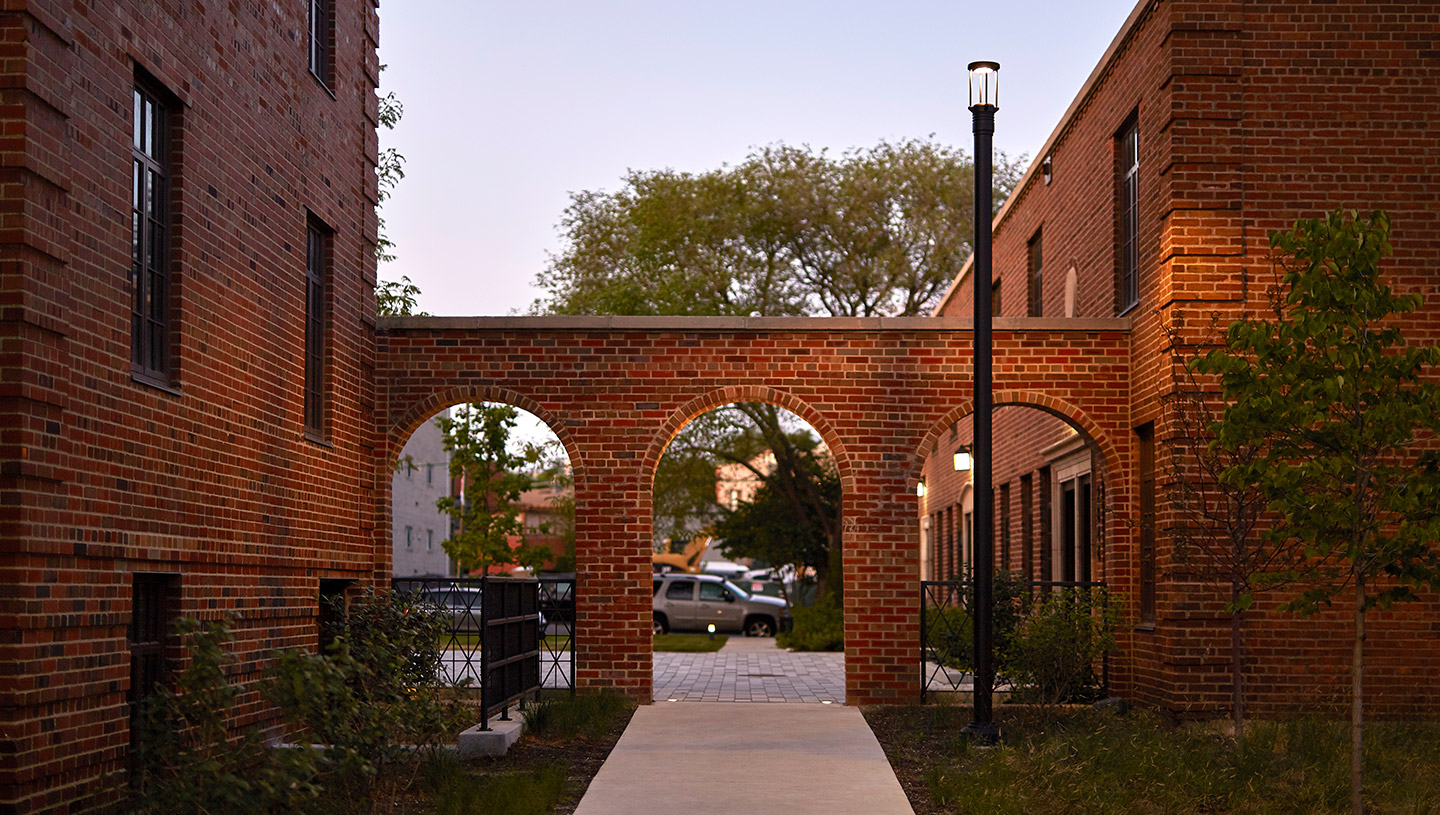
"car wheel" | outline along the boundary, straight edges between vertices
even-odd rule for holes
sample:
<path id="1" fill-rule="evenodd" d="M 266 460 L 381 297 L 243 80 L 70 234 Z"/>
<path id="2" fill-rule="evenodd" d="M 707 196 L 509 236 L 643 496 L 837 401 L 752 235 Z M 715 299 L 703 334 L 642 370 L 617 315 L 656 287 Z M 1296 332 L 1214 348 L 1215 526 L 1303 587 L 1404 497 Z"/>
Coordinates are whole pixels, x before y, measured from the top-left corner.
<path id="1" fill-rule="evenodd" d="M 659 635 L 668 633 L 668 623 L 664 615 L 658 614 L 653 614 L 653 635 Z"/>
<path id="2" fill-rule="evenodd" d="M 750 637 L 768 637 L 775 635 L 775 625 L 769 618 L 763 617 L 753 617 L 746 622 L 745 631 L 746 635 Z"/>

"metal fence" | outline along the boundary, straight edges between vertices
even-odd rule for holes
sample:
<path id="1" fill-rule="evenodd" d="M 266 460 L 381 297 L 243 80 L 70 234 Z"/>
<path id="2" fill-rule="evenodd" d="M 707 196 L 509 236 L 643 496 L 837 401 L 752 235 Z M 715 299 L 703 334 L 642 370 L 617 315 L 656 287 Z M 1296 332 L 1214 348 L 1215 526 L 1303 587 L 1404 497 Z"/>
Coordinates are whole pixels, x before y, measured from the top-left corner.
<path id="1" fill-rule="evenodd" d="M 974 599 L 973 581 L 967 578 L 945 581 L 920 581 L 920 602 L 921 696 L 923 701 L 931 692 L 972 692 L 974 685 L 973 603 Z M 1044 600 L 1058 589 L 1077 589 L 1083 598 L 1088 598 L 1092 589 L 1103 604 L 1108 601 L 1104 582 L 1054 581 L 1027 581 L 1015 575 L 1000 573 L 995 577 L 993 618 L 997 647 L 1002 649 L 1006 636 L 1017 627 L 1035 603 Z M 1006 675 L 1003 657 L 998 662 L 993 688 L 1001 694 L 1016 691 L 1013 677 Z M 1109 661 L 1107 654 L 1100 661 L 1097 692 L 1102 696 L 1108 695 Z"/>
<path id="2" fill-rule="evenodd" d="M 510 707 L 536 695 L 543 688 L 565 688 L 574 694 L 574 577 L 509 578 L 488 576 L 471 578 L 395 578 L 392 584 L 396 592 L 413 596 L 417 602 L 435 608 L 448 623 L 440 645 L 440 678 L 447 684 L 477 691 L 482 705 L 482 729 L 488 729 L 488 719 L 497 713 L 508 721 Z"/>

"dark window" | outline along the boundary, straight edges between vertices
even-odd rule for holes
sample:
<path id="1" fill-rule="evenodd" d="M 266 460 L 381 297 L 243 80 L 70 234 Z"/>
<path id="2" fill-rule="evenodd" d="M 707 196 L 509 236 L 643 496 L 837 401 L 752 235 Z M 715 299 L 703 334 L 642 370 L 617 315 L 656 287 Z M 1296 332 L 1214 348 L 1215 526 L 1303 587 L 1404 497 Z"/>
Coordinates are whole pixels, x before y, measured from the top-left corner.
<path id="1" fill-rule="evenodd" d="M 334 29 L 334 0 L 309 0 L 309 66 L 312 73 L 328 87 L 332 84 Z"/>
<path id="2" fill-rule="evenodd" d="M 1043 317 L 1042 254 L 1042 232 L 1038 230 L 1028 243 L 1028 292 L 1027 315 L 1031 317 Z"/>
<path id="3" fill-rule="evenodd" d="M 1061 535 L 1059 580 L 1072 583 L 1076 578 L 1075 564 L 1077 547 L 1076 504 L 1076 481 L 1064 481 L 1061 486 Z"/>
<path id="4" fill-rule="evenodd" d="M 317 618 L 318 642 L 323 653 L 341 632 L 346 612 L 346 589 L 353 582 L 345 579 L 320 579 L 319 584 L 319 600 Z"/>
<path id="5" fill-rule="evenodd" d="M 137 378 L 161 385 L 169 385 L 170 359 L 169 187 L 170 183 L 168 123 L 167 109 L 158 94 L 137 84 L 134 88 L 132 150 L 132 371 Z"/>
<path id="6" fill-rule="evenodd" d="M 1035 539 L 1034 532 L 1033 479 L 1032 475 L 1027 473 L 1021 476 L 1020 489 L 1022 545 L 1022 560 L 1021 569 L 1027 581 L 1033 580 L 1034 554 Z"/>
<path id="7" fill-rule="evenodd" d="M 325 437 L 326 407 L 325 369 L 329 315 L 327 291 L 330 274 L 330 232 L 312 221 L 308 228 L 306 275 L 305 424 L 306 433 L 321 440 Z"/>
<path id="8" fill-rule="evenodd" d="M 1137 428 L 1139 460 L 1138 475 L 1139 479 L 1140 527 L 1139 541 L 1140 619 L 1142 623 L 1154 624 L 1156 617 L 1156 531 L 1154 426 L 1152 422 Z"/>
<path id="9" fill-rule="evenodd" d="M 974 554 L 973 549 L 973 512 L 963 512 L 961 535 L 963 535 L 960 569 L 962 573 L 973 573 Z"/>
<path id="10" fill-rule="evenodd" d="M 693 600 L 695 593 L 695 582 L 688 580 L 680 580 L 672 582 L 666 591 L 666 599 L 680 600 L 685 601 Z"/>
<path id="11" fill-rule="evenodd" d="M 709 582 L 701 582 L 699 585 L 699 600 L 703 602 L 723 602 L 729 594 L 726 588 L 720 584 Z"/>
<path id="12" fill-rule="evenodd" d="M 1138 117 L 1133 115 L 1117 136 L 1117 217 L 1116 240 L 1117 262 L 1117 313 L 1123 313 L 1138 304 L 1138 253 L 1137 244 L 1138 222 Z"/>
<path id="13" fill-rule="evenodd" d="M 991 316 L 996 317 L 1001 316 L 1002 309 L 1001 288 L 1001 281 L 997 279 L 992 283 L 991 300 Z"/>
<path id="14" fill-rule="evenodd" d="M 1039 469 L 1038 493 L 1040 500 L 1039 516 L 1040 522 L 1040 532 L 1038 540 L 1045 550 L 1040 560 L 1040 581 L 1054 581 L 1053 559 L 1050 552 L 1053 530 L 1051 488 L 1051 468 L 1046 466 Z"/>
<path id="15" fill-rule="evenodd" d="M 1010 484 L 1000 484 L 998 497 L 999 505 L 996 512 L 996 517 L 999 527 L 1000 555 L 1000 569 L 1006 571 L 1011 569 L 1010 491 Z"/>
<path id="16" fill-rule="evenodd" d="M 141 730 L 137 725 L 142 702 L 159 688 L 165 676 L 166 647 L 169 643 L 171 626 L 175 617 L 178 581 L 175 576 L 162 574 L 134 574 L 133 578 L 131 619 L 128 634 L 131 657 L 131 679 L 128 700 L 130 706 L 132 747 L 140 736 Z"/>

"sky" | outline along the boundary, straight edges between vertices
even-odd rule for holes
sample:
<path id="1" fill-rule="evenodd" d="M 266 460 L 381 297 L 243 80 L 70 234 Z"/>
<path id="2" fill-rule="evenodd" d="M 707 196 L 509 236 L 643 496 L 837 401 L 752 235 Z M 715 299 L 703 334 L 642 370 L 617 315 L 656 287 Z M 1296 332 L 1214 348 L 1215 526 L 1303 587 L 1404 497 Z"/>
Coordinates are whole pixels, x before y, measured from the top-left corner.
<path id="1" fill-rule="evenodd" d="M 542 292 L 532 284 L 562 243 L 558 225 L 573 192 L 616 188 L 627 170 L 671 169 L 700 172 L 739 162 L 755 147 L 782 142 L 838 151 L 927 136 L 971 151 L 965 66 L 976 59 L 1001 62 L 995 147 L 1012 156 L 1037 153 L 1135 5 L 1135 0 L 892 0 L 864 3 L 845 0 L 591 0 L 584 2 L 461 0 L 386 0 L 380 10 L 381 91 L 395 91 L 404 106 L 404 118 L 380 140 L 406 157 L 405 176 L 381 212 L 398 259 L 380 266 L 382 281 L 406 276 L 421 289 L 419 309 L 435 315 L 478 316 L 523 313 Z"/>

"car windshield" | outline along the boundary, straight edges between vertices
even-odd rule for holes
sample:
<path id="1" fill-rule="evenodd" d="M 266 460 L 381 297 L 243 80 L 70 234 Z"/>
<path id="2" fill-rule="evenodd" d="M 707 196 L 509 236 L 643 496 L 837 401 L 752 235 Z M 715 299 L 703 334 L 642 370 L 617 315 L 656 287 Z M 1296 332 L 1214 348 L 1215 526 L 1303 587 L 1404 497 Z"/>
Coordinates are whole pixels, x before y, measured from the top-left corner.
<path id="1" fill-rule="evenodd" d="M 728 580 L 724 580 L 724 585 L 733 592 L 741 599 L 750 599 L 749 593 L 742 589 L 732 582 Z"/>

